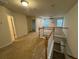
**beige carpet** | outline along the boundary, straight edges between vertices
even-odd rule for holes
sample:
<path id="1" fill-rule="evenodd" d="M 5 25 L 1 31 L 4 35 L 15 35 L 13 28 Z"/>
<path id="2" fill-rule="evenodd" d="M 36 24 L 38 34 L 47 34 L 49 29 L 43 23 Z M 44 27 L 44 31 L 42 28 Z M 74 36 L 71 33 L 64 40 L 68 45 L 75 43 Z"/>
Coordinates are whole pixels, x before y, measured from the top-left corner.
<path id="1" fill-rule="evenodd" d="M 0 59 L 45 59 L 45 41 L 43 39 L 39 39 L 38 35 L 35 33 L 30 33 L 29 35 L 22 37 L 18 39 L 16 39 L 16 41 L 12 44 L 4 48 L 0 49 Z"/>

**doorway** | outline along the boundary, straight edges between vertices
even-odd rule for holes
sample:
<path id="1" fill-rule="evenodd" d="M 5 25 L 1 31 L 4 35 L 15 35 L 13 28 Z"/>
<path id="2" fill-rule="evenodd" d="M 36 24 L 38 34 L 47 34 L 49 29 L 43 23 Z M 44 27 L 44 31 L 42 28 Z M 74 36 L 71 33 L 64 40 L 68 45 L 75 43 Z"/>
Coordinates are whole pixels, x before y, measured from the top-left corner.
<path id="1" fill-rule="evenodd" d="M 36 24 L 35 20 L 32 20 L 32 32 L 35 32 L 36 30 Z"/>

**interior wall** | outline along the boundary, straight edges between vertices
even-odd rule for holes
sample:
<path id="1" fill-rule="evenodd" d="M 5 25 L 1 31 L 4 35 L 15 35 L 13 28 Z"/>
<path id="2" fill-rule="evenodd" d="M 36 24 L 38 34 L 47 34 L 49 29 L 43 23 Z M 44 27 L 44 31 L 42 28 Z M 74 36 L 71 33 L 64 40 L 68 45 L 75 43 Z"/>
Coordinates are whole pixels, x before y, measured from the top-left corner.
<path id="1" fill-rule="evenodd" d="M 36 32 L 39 32 L 39 30 L 38 30 L 40 27 L 44 27 L 45 25 L 47 25 L 47 27 L 55 27 L 56 26 L 56 20 L 55 19 L 50 19 L 45 17 L 38 17 L 36 18 Z M 50 23 L 48 25 L 46 24 L 46 22 Z M 44 21 L 47 20 L 47 21 Z M 45 24 L 44 24 L 45 23 Z"/>
<path id="2" fill-rule="evenodd" d="M 14 21 L 16 32 L 17 37 L 21 37 L 22 36 L 27 35 L 28 31 L 27 23 L 27 19 L 25 15 L 19 13 L 11 12 L 14 18 Z"/>
<path id="3" fill-rule="evenodd" d="M 67 26 L 68 27 L 68 32 L 66 30 L 64 31 L 67 37 L 69 37 L 67 38 L 67 41 L 70 48 L 71 49 L 72 55 L 73 56 L 77 58 L 78 55 L 78 34 L 77 34 L 78 33 L 78 30 L 77 29 L 78 29 L 77 23 L 78 24 L 78 7 L 77 4 L 73 6 L 73 8 L 70 9 L 70 11 L 67 12 L 65 15 L 64 26 Z M 68 34 L 67 34 L 68 33 Z"/>
<path id="4" fill-rule="evenodd" d="M 36 32 L 38 33 L 39 32 L 39 28 L 44 26 L 42 24 L 42 19 L 40 18 L 36 18 Z"/>
<path id="5" fill-rule="evenodd" d="M 15 40 L 15 36 L 14 35 L 16 35 L 16 38 L 21 37 L 21 36 L 27 35 L 28 32 L 31 31 L 31 27 L 32 25 L 30 25 L 31 24 L 31 19 L 33 18 L 29 16 L 29 18 L 25 16 L 27 16 L 19 13 L 14 12 L 7 9 L 8 9 L 2 6 L 0 6 L 0 48 L 4 47 L 12 43 Z M 14 29 L 12 28 L 13 25 L 15 27 Z M 12 22 L 14 21 L 14 23 L 13 24 L 11 23 Z M 28 25 L 29 25 L 29 26 Z M 29 28 L 28 28 L 29 27 Z M 15 31 L 15 32 L 14 32 Z"/>
<path id="6" fill-rule="evenodd" d="M 14 41 L 14 37 L 12 28 L 10 27 L 12 27 L 11 24 L 11 19 L 8 19 L 8 16 L 10 16 L 9 11 L 4 7 L 0 6 L 0 48 L 4 47 L 10 44 Z"/>

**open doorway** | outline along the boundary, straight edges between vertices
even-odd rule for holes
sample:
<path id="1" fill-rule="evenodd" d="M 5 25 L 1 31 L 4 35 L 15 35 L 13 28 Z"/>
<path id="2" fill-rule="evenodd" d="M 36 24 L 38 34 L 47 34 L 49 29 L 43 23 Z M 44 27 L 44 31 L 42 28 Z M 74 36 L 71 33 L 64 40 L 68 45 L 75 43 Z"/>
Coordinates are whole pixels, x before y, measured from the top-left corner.
<path id="1" fill-rule="evenodd" d="M 35 32 L 36 30 L 36 24 L 35 20 L 32 20 L 32 32 Z"/>

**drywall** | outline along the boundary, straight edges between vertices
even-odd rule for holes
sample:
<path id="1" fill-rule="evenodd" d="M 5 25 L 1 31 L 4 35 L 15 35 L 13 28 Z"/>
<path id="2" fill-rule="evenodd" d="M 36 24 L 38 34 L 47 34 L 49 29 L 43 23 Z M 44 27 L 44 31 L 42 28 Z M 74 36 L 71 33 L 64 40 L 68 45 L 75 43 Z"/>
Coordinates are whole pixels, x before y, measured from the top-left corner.
<path id="1" fill-rule="evenodd" d="M 67 37 L 68 37 L 67 41 L 72 53 L 72 56 L 76 57 L 76 59 L 78 54 L 77 53 L 78 53 L 78 38 L 77 38 L 78 37 L 77 34 L 78 32 L 77 32 L 78 30 L 77 30 L 77 24 L 78 24 L 78 7 L 77 4 L 73 6 L 73 8 L 70 9 L 70 11 L 69 11 L 65 14 L 64 26 L 67 26 L 69 29 L 68 29 L 68 32 L 67 31 L 64 31 Z M 68 33 L 68 34 L 67 34 Z"/>
<path id="2" fill-rule="evenodd" d="M 47 17 L 37 17 L 36 20 L 36 31 L 38 34 L 39 30 L 37 30 L 41 27 L 52 27 L 56 26 L 56 20 L 54 19 L 50 19 Z"/>
<path id="3" fill-rule="evenodd" d="M 36 17 L 36 32 L 38 33 L 39 32 L 39 28 L 44 26 L 42 24 L 42 19 L 38 17 L 37 19 Z"/>
<path id="4" fill-rule="evenodd" d="M 11 20 L 9 19 L 8 18 L 9 15 L 10 17 L 9 12 L 5 7 L 0 6 L 0 48 L 4 47 L 10 44 L 14 41 L 14 37 L 12 28 L 11 24 Z"/>
<path id="5" fill-rule="evenodd" d="M 20 37 L 26 35 L 28 32 L 27 23 L 27 19 L 25 15 L 19 13 L 11 12 L 14 18 L 14 21 L 16 32 L 17 37 Z"/>

